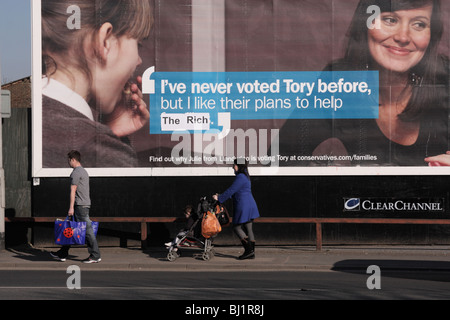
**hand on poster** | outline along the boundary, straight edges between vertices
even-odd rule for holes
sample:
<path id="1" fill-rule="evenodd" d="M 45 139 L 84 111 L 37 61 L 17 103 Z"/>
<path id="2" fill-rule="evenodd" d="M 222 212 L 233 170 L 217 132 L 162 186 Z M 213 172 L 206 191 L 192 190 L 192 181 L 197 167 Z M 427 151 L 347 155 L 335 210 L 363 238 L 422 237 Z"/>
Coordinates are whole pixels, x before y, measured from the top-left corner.
<path id="1" fill-rule="evenodd" d="M 429 157 L 425 159 L 429 166 L 450 166 L 450 151 L 447 151 L 446 154 L 442 154 L 437 156 Z"/>
<path id="2" fill-rule="evenodd" d="M 120 137 L 127 136 L 139 130 L 147 123 L 150 116 L 147 105 L 143 99 L 141 88 L 142 86 L 142 77 L 138 76 L 137 79 L 137 83 L 127 83 L 124 88 L 123 97 L 120 103 L 115 108 L 111 115 L 109 115 L 107 122 L 108 125 L 115 134 Z"/>

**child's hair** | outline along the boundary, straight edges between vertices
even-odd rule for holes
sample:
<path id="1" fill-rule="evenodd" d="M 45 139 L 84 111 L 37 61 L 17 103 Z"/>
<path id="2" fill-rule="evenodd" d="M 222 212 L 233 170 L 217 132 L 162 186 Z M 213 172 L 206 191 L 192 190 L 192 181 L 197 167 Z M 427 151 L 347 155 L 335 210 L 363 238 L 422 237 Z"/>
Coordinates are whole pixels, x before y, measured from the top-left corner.
<path id="1" fill-rule="evenodd" d="M 113 27 L 113 33 L 117 38 L 125 35 L 140 41 L 148 37 L 150 33 L 152 22 L 152 18 L 149 0 L 42 0 L 42 58 L 43 74 L 49 76 L 55 72 L 59 67 L 53 56 L 59 56 L 63 57 L 80 70 L 82 70 L 91 80 L 91 73 L 87 66 L 87 61 L 85 56 L 80 53 L 80 48 L 84 47 L 83 43 L 87 39 L 95 40 L 94 34 L 104 23 L 109 22 Z M 67 27 L 67 20 L 70 16 L 67 12 L 68 7 L 76 4 L 80 9 L 81 28 L 72 30 Z"/>

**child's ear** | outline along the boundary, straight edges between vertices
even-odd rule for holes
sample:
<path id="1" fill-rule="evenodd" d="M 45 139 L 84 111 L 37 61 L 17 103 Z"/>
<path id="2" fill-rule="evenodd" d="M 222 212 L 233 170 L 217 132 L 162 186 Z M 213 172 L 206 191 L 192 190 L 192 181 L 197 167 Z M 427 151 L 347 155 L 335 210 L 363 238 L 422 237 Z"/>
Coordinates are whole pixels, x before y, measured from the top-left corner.
<path id="1" fill-rule="evenodd" d="M 113 31 L 113 27 L 111 23 L 107 22 L 100 27 L 100 28 L 97 32 L 95 48 L 95 52 L 97 57 L 103 62 L 106 62 L 109 53 L 111 48 L 111 42 L 114 38 Z"/>

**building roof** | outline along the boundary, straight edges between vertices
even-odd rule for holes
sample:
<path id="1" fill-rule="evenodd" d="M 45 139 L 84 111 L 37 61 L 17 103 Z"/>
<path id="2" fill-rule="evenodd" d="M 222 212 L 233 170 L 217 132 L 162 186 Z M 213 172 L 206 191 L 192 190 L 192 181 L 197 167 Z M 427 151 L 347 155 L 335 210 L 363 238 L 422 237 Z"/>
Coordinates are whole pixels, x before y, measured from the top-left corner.
<path id="1" fill-rule="evenodd" d="M 9 90 L 11 93 L 11 108 L 31 108 L 31 77 L 27 77 L 2 85 L 1 88 L 3 90 Z"/>

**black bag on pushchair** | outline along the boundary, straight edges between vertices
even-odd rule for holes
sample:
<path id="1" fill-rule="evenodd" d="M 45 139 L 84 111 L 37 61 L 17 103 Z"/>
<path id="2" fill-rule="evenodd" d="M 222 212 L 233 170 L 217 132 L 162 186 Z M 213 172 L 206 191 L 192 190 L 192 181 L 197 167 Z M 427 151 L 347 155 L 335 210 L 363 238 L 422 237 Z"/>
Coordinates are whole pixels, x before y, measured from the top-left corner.
<path id="1" fill-rule="evenodd" d="M 231 221 L 231 219 L 227 210 L 226 207 L 225 207 L 221 205 L 217 205 L 216 210 L 216 215 L 219 222 L 222 227 L 226 227 L 230 225 Z"/>
<path id="2" fill-rule="evenodd" d="M 202 217 L 203 215 L 209 211 L 215 213 L 218 220 L 221 226 L 224 227 L 228 226 L 231 222 L 231 219 L 227 210 L 226 207 L 216 201 L 212 200 L 210 202 L 206 197 L 202 197 L 199 202 L 197 208 L 197 213 L 198 217 Z"/>

